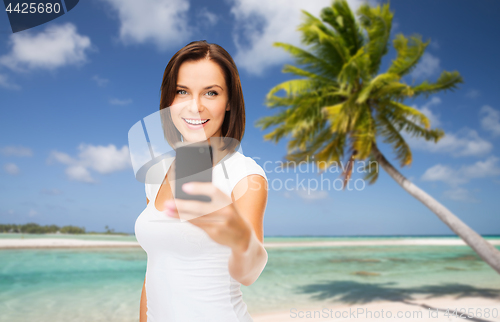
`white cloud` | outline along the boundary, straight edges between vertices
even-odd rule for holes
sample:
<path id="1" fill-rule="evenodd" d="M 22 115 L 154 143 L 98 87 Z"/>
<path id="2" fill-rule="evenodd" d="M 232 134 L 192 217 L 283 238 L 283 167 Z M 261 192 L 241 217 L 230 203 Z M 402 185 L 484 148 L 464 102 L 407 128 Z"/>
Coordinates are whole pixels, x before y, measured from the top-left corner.
<path id="1" fill-rule="evenodd" d="M 425 104 L 420 108 L 419 109 L 417 105 L 412 105 L 412 107 L 418 110 L 428 117 L 429 120 L 431 124 L 431 127 L 436 127 L 441 125 L 441 123 L 439 119 L 439 115 L 434 114 L 434 112 L 429 108 L 433 105 L 437 105 L 441 103 L 441 99 L 438 97 L 434 96 L 430 101 Z"/>
<path id="2" fill-rule="evenodd" d="M 117 12 L 120 23 L 119 39 L 125 44 L 134 44 L 153 43 L 161 50 L 174 47 L 186 41 L 192 34 L 192 28 L 189 21 L 187 13 L 190 6 L 189 1 L 181 0 L 144 0 L 140 1 L 134 0 L 101 0 L 107 3 Z"/>
<path id="3" fill-rule="evenodd" d="M 424 174 L 422 175 L 421 180 L 426 181 L 441 181 L 447 183 L 451 185 L 456 185 L 466 183 L 467 181 L 465 178 L 454 175 L 458 172 L 445 165 L 438 164 L 426 170 Z"/>
<path id="4" fill-rule="evenodd" d="M 321 9 L 331 5 L 331 0 L 302 1 L 304 0 L 233 0 L 233 6 L 230 11 L 235 20 L 233 34 L 233 40 L 237 50 L 234 59 L 239 68 L 243 68 L 249 73 L 257 75 L 263 74 L 264 70 L 272 66 L 279 65 L 291 59 L 289 54 L 282 49 L 271 46 L 275 42 L 283 42 L 302 47 L 300 41 L 300 34 L 296 29 L 302 21 L 302 15 L 301 8 L 318 17 Z M 355 11 L 365 0 L 348 0 L 351 10 Z"/>
<path id="5" fill-rule="evenodd" d="M 31 149 L 26 147 L 20 146 L 7 146 L 0 149 L 0 153 L 5 156 L 27 157 L 32 157 L 33 153 Z"/>
<path id="6" fill-rule="evenodd" d="M 123 146 L 119 151 L 115 146 L 111 144 L 107 146 L 96 146 L 85 144 L 81 144 L 78 148 L 80 152 L 76 158 L 74 158 L 65 153 L 56 151 L 52 151 L 47 161 L 50 165 L 54 161 L 67 165 L 65 172 L 69 179 L 83 182 L 92 183 L 97 181 L 91 177 L 90 169 L 101 174 L 106 174 L 131 168 L 130 156 L 128 146 Z"/>
<path id="7" fill-rule="evenodd" d="M 493 145 L 488 141 L 481 138 L 475 130 L 465 127 L 455 133 L 445 131 L 445 135 L 436 144 L 432 141 L 427 141 L 422 138 L 411 137 L 407 132 L 401 132 L 401 134 L 410 147 L 416 149 L 436 153 L 442 153 L 449 154 L 455 157 L 468 156 L 482 156 L 488 153 L 493 149 Z M 442 100 L 438 97 L 434 97 L 421 107 L 414 105 L 411 106 L 420 111 L 429 118 L 432 129 L 441 125 L 440 116 L 432 111 L 431 106 L 440 104 Z M 490 115 L 494 114 L 496 111 L 490 108 L 486 108 L 483 112 L 487 113 Z M 494 129 L 494 118 L 487 121 L 489 127 Z"/>
<path id="8" fill-rule="evenodd" d="M 16 33 L 10 36 L 9 44 L 12 50 L 6 55 L 0 57 L 0 64 L 17 71 L 26 71 L 30 69 L 47 69 L 52 70 L 67 65 L 78 65 L 87 62 L 86 52 L 91 49 L 91 42 L 89 37 L 78 34 L 75 25 L 68 23 L 61 25 L 50 25 L 43 31 L 35 34 L 25 31 L 21 33 Z"/>
<path id="9" fill-rule="evenodd" d="M 440 181 L 446 183 L 451 186 L 455 187 L 461 184 L 464 184 L 473 179 L 491 177 L 500 175 L 500 168 L 498 164 L 499 157 L 491 156 L 484 161 L 479 161 L 471 165 L 464 165 L 458 169 L 454 169 L 448 166 L 438 164 L 426 170 L 424 174 L 422 175 L 421 180 L 426 181 Z"/>
<path id="10" fill-rule="evenodd" d="M 0 87 L 1 87 L 12 90 L 20 90 L 21 88 L 20 86 L 10 81 L 8 76 L 3 74 L 0 74 Z"/>
<path id="11" fill-rule="evenodd" d="M 430 46 L 435 49 L 440 49 L 440 45 L 438 41 L 437 40 L 433 40 L 430 42 Z"/>
<path id="12" fill-rule="evenodd" d="M 495 136 L 499 136 L 500 134 L 500 111 L 496 110 L 491 107 L 487 105 L 486 105 L 481 108 L 480 113 L 480 114 L 485 116 L 481 119 L 481 125 L 483 129 L 489 131 Z"/>
<path id="13" fill-rule="evenodd" d="M 218 19 L 217 15 L 211 12 L 206 8 L 202 8 L 204 9 L 199 10 L 197 14 L 200 25 L 211 26 L 217 24 L 218 20 Z"/>
<path id="14" fill-rule="evenodd" d="M 493 149 L 493 145 L 489 142 L 481 138 L 476 131 L 468 128 L 464 128 L 455 133 L 446 133 L 436 144 L 432 141 L 426 141 L 422 138 L 413 138 L 403 132 L 403 136 L 411 148 L 436 153 L 442 153 L 451 155 L 455 157 L 468 156 L 482 156 L 488 153 Z"/>
<path id="15" fill-rule="evenodd" d="M 20 173 L 19 167 L 16 164 L 12 163 L 8 163 L 4 165 L 4 169 L 8 174 L 12 175 L 16 175 Z"/>
<path id="16" fill-rule="evenodd" d="M 98 75 L 95 75 L 91 78 L 97 83 L 97 85 L 101 87 L 105 87 L 109 82 L 109 79 L 102 78 Z"/>
<path id="17" fill-rule="evenodd" d="M 109 102 L 112 105 L 127 105 L 132 103 L 132 99 L 124 99 L 122 100 L 114 98 L 112 99 L 110 99 Z"/>
<path id="18" fill-rule="evenodd" d="M 471 98 L 475 98 L 479 96 L 480 96 L 480 92 L 479 91 L 474 89 L 470 89 L 470 91 L 469 89 L 465 95 L 467 97 Z"/>
<path id="19" fill-rule="evenodd" d="M 444 197 L 452 200 L 464 202 L 479 202 L 479 200 L 475 198 L 475 197 L 471 195 L 470 191 L 462 187 L 455 187 L 455 188 L 448 190 L 444 191 L 443 193 Z"/>
<path id="20" fill-rule="evenodd" d="M 425 52 L 422 56 L 420 60 L 415 68 L 410 75 L 415 78 L 425 78 L 433 75 L 437 73 L 440 69 L 440 62 L 439 58 L 433 56 L 432 54 Z"/>
<path id="21" fill-rule="evenodd" d="M 69 179 L 76 181 L 84 182 L 89 183 L 94 183 L 98 182 L 94 179 L 93 179 L 88 169 L 81 165 L 73 165 L 66 168 L 65 172 Z"/>

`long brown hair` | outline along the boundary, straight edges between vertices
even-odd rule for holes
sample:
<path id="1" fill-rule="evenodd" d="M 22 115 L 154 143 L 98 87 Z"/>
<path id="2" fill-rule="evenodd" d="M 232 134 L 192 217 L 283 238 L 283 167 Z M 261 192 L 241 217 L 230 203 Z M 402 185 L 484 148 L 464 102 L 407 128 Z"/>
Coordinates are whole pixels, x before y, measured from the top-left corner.
<path id="1" fill-rule="evenodd" d="M 245 112 L 244 101 L 241 84 L 237 68 L 232 58 L 226 50 L 217 44 L 208 43 L 204 40 L 199 41 L 193 41 L 175 53 L 166 66 L 161 87 L 160 111 L 170 106 L 174 100 L 177 86 L 178 71 L 183 62 L 190 61 L 198 61 L 203 59 L 207 59 L 211 60 L 219 65 L 223 72 L 228 90 L 228 102 L 230 106 L 230 110 L 226 111 L 223 123 L 221 127 L 221 136 L 236 139 L 234 140 L 224 140 L 223 151 L 227 148 L 231 150 L 235 148 L 243 138 L 245 127 Z M 162 119 L 165 138 L 173 148 L 176 143 L 181 141 L 181 134 L 174 125 L 171 116 L 169 112 L 162 112 Z"/>

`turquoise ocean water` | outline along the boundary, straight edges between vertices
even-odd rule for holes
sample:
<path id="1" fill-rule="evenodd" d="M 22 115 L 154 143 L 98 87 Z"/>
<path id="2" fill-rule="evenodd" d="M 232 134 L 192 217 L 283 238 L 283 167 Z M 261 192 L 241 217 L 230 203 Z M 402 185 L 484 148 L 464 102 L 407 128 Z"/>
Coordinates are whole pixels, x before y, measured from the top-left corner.
<path id="1" fill-rule="evenodd" d="M 467 246 L 351 246 L 347 247 L 301 247 L 268 249 L 269 258 L 265 270 L 253 286 L 241 286 L 250 314 L 295 308 L 303 308 L 307 305 L 361 304 L 381 300 L 391 300 L 396 301 L 426 296 L 500 296 L 500 276 L 484 262 Z M 17 322 L 34 321 L 41 322 L 94 321 L 119 322 L 139 321 L 139 302 L 146 269 L 146 253 L 140 247 L 132 248 L 33 249 L 29 250 L 0 250 L 0 322 Z M 266 237 L 265 242 L 296 241 L 389 239 L 385 237 L 314 238 L 309 237 Z M 74 238 L 136 241 L 134 236 L 71 236 Z M 17 234 L 0 234 L 0 238 L 20 238 Z M 40 238 L 42 235 L 24 235 L 23 238 Z M 55 238 L 55 234 L 42 237 Z M 486 239 L 500 239 L 493 236 Z"/>

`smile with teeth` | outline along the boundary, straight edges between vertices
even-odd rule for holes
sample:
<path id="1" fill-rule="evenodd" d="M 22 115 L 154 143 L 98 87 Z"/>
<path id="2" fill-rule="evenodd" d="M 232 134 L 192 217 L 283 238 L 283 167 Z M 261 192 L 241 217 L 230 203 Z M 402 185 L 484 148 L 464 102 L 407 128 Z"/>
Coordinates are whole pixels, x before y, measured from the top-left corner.
<path id="1" fill-rule="evenodd" d="M 183 118 L 184 121 L 189 124 L 198 125 L 206 123 L 209 119 L 203 119 L 205 120 L 197 119 L 189 119 Z"/>

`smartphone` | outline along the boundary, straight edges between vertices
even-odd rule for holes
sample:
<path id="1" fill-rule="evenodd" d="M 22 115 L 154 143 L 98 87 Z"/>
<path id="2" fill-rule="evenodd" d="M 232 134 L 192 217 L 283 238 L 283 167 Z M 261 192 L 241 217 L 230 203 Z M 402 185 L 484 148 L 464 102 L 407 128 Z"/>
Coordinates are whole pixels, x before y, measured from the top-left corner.
<path id="1" fill-rule="evenodd" d="M 188 194 L 182 190 L 182 184 L 189 182 L 212 182 L 212 165 L 213 159 L 211 146 L 206 142 L 187 143 L 181 142 L 176 145 L 175 170 L 175 198 L 179 199 L 196 200 L 210 202 L 211 198 L 205 195 L 194 195 Z"/>

